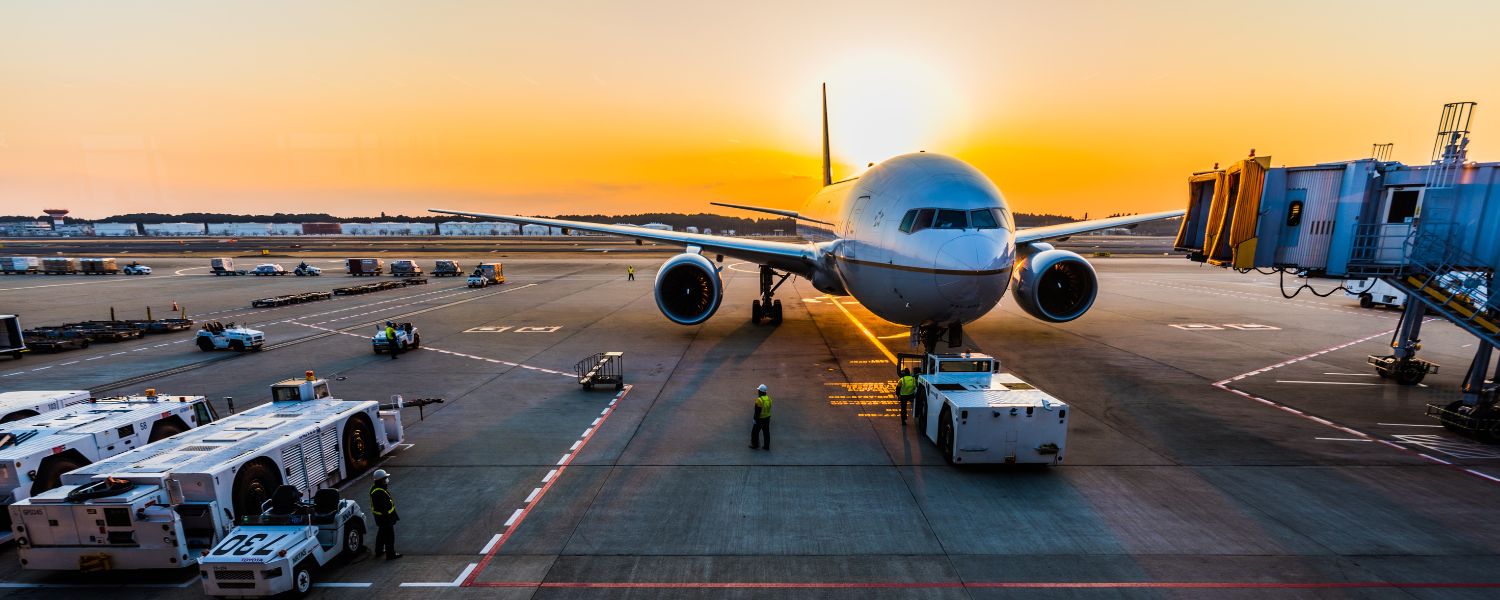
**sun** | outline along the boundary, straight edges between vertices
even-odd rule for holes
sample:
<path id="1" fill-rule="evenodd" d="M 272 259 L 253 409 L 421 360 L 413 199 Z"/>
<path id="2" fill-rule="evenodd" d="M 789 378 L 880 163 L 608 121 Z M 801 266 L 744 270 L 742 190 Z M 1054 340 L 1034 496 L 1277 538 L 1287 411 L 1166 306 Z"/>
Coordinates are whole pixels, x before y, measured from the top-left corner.
<path id="1" fill-rule="evenodd" d="M 854 166 L 857 173 L 835 174 L 838 178 L 863 172 L 868 164 L 879 162 L 897 155 L 921 150 L 942 151 L 938 144 L 948 139 L 966 117 L 950 82 L 940 68 L 923 62 L 914 55 L 902 53 L 864 53 L 847 57 L 828 70 L 829 120 L 831 151 L 836 162 Z"/>

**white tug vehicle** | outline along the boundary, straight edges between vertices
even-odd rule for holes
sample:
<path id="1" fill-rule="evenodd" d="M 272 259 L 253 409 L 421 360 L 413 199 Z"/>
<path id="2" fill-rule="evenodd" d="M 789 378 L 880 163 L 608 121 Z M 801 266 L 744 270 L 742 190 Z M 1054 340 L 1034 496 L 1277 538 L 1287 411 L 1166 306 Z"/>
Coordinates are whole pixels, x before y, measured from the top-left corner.
<path id="1" fill-rule="evenodd" d="M 292 592 L 299 596 L 308 593 L 313 585 L 315 571 L 341 556 L 363 552 L 366 527 L 363 512 L 355 501 L 341 498 L 337 489 L 321 488 L 315 493 L 311 503 L 303 502 L 301 492 L 293 485 L 282 485 L 276 490 L 259 515 L 239 516 L 236 527 L 216 546 L 199 559 L 205 593 L 218 597 L 262 597 Z"/>
<path id="2" fill-rule="evenodd" d="M 1008 373 L 999 373 L 1000 362 L 992 356 L 978 353 L 934 354 L 924 355 L 901 354 L 898 361 L 899 367 L 910 368 L 918 383 L 914 405 L 915 426 L 922 435 L 936 444 L 948 463 L 1058 464 L 1063 461 L 1067 429 L 1068 405 Z"/>
<path id="3" fill-rule="evenodd" d="M 415 326 L 409 322 L 391 325 L 395 333 L 395 340 L 387 339 L 385 326 L 378 327 L 371 340 L 374 353 L 379 354 L 390 352 L 393 342 L 401 354 L 420 347 L 420 334 Z"/>
<path id="4" fill-rule="evenodd" d="M 228 349 L 238 352 L 249 351 L 260 351 L 264 345 L 264 335 L 262 331 L 239 326 L 231 321 L 227 326 L 217 321 L 212 321 L 203 325 L 197 333 L 195 342 L 198 348 L 205 352 Z"/>

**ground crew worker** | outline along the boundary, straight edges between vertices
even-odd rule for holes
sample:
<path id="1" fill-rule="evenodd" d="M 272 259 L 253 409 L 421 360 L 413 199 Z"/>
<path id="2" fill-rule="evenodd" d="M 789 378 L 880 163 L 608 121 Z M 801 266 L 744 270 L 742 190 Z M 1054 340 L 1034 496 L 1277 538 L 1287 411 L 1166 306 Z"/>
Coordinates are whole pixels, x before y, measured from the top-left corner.
<path id="1" fill-rule="evenodd" d="M 373 475 L 374 479 L 370 492 L 371 504 L 371 511 L 375 518 L 377 529 L 374 552 L 377 556 L 383 554 L 386 559 L 400 559 L 403 555 L 395 552 L 394 545 L 395 534 L 394 529 L 395 524 L 399 519 L 393 499 L 388 489 L 389 485 L 389 475 L 384 469 L 377 469 Z"/>
<path id="2" fill-rule="evenodd" d="M 396 330 L 392 322 L 386 322 L 385 333 L 389 354 L 393 360 L 398 358 L 399 346 L 396 335 Z"/>
<path id="3" fill-rule="evenodd" d="M 912 375 L 909 369 L 902 369 L 900 378 L 898 381 L 897 389 L 898 401 L 900 405 L 900 412 L 901 422 L 903 426 L 907 424 L 907 417 L 908 405 L 914 401 L 917 385 L 917 381 Z"/>
<path id="4" fill-rule="evenodd" d="M 627 265 L 627 281 L 635 281 L 635 270 L 633 265 Z"/>
<path id="5" fill-rule="evenodd" d="M 751 439 L 750 448 L 770 450 L 770 422 L 772 401 L 768 394 L 768 389 L 766 385 L 762 384 L 757 387 L 757 396 L 754 404 L 753 425 L 751 433 Z M 756 438 L 759 433 L 762 439 Z"/>

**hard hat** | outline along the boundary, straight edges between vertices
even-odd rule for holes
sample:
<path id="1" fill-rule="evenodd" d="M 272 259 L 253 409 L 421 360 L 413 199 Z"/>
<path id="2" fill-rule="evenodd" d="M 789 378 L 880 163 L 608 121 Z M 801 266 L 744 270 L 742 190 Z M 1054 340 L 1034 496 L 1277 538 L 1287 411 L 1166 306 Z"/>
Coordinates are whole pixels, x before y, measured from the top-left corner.
<path id="1" fill-rule="evenodd" d="M 768 391 L 768 387 L 764 384 L 762 384 L 758 386 L 757 390 L 762 393 L 764 393 Z"/>
<path id="2" fill-rule="evenodd" d="M 383 469 L 377 469 L 373 474 L 373 479 L 377 480 L 386 479 L 389 477 L 388 472 Z"/>

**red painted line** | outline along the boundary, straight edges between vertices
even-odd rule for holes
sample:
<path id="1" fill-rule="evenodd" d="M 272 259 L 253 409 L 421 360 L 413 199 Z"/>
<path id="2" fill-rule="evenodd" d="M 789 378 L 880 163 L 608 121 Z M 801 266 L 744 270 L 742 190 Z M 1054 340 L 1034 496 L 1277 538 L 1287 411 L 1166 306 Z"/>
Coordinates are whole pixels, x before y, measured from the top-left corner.
<path id="1" fill-rule="evenodd" d="M 590 441 L 616 411 L 607 409 L 590 433 L 581 439 L 582 443 L 552 470 L 549 477 L 531 502 L 527 503 L 525 507 L 501 535 L 500 539 L 483 557 L 478 565 L 459 586 L 464 587 L 535 587 L 535 585 L 512 585 L 508 584 L 496 585 L 489 583 L 475 583 L 477 579 L 494 557 L 513 536 L 514 532 L 523 524 L 530 512 L 538 506 L 546 495 Z M 621 392 L 614 397 L 611 404 L 625 397 L 634 387 L 628 383 Z"/>
<path id="2" fill-rule="evenodd" d="M 629 589 L 932 589 L 955 588 L 988 589 L 1459 589 L 1500 589 L 1500 582 L 1391 582 L 1369 581 L 1340 582 L 1144 582 L 489 582 L 473 583 L 472 587 L 517 588 Z"/>

